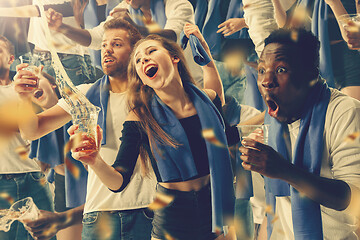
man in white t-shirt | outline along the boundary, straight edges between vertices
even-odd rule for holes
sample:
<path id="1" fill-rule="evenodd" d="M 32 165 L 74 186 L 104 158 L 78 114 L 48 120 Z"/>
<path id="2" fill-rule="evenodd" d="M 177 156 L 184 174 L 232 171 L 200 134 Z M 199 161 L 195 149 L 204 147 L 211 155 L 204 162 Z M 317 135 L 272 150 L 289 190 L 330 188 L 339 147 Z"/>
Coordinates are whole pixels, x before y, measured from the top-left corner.
<path id="1" fill-rule="evenodd" d="M 30 196 L 39 209 L 53 211 L 52 197 L 48 185 L 42 172 L 36 160 L 28 158 L 27 153 L 30 143 L 22 138 L 18 132 L 16 120 L 20 120 L 16 111 L 12 111 L 10 106 L 14 106 L 19 99 L 14 89 L 14 85 L 9 76 L 10 66 L 14 60 L 14 47 L 9 40 L 0 35 L 0 112 L 1 118 L 0 141 L 1 142 L 0 151 L 0 209 L 9 209 L 12 203 L 19 200 Z M 31 236 L 25 229 L 22 223 L 15 221 L 8 232 L 0 231 L 0 239 L 13 239 L 20 240 L 27 239 Z"/>
<path id="2" fill-rule="evenodd" d="M 101 41 L 103 33 L 103 25 L 112 18 L 120 18 L 129 22 L 139 30 L 143 36 L 154 33 L 173 40 L 180 43 L 180 34 L 184 27 L 185 23 L 195 23 L 194 12 L 192 5 L 188 0 L 140 0 L 132 1 L 126 0 L 118 4 L 112 11 L 106 21 L 102 22 L 98 26 L 91 29 L 78 29 L 66 24 L 62 22 L 62 15 L 59 13 L 52 10 L 48 11 L 49 27 L 56 31 L 61 32 L 71 39 L 79 43 L 92 49 L 99 49 L 101 45 Z M 202 76 L 203 76 L 201 67 L 197 64 L 195 62 L 189 46 L 183 51 L 192 75 L 195 81 L 198 85 L 202 86 L 203 82 Z M 145 26 L 143 19 L 148 23 L 152 23 Z"/>
<path id="3" fill-rule="evenodd" d="M 272 207 L 273 212 L 267 210 L 268 239 L 358 239 L 355 232 L 357 226 L 356 218 L 359 214 L 358 201 L 360 185 L 360 138 L 353 135 L 360 131 L 360 102 L 339 92 L 334 89 L 328 88 L 323 79 L 319 78 L 319 41 L 310 32 L 303 30 L 287 30 L 281 29 L 273 32 L 265 41 L 265 47 L 259 59 L 258 72 L 258 86 L 268 108 L 264 123 L 270 123 L 269 134 L 269 146 L 246 138 L 241 149 L 244 169 L 256 171 L 264 176 L 267 203 Z"/>
<path id="4" fill-rule="evenodd" d="M 155 191 L 156 180 L 154 174 L 144 177 L 140 173 L 139 163 L 134 170 L 134 175 L 126 189 L 120 193 L 113 193 L 107 188 L 89 167 L 89 171 L 86 202 L 84 208 L 82 239 L 101 239 L 105 236 L 109 239 L 150 239 L 151 225 L 151 216 L 146 208 L 153 200 L 153 195 Z M 130 54 L 134 45 L 141 37 L 137 29 L 124 20 L 114 19 L 104 25 L 105 30 L 101 50 L 103 71 L 106 75 L 93 84 L 80 85 L 79 90 L 83 92 L 91 102 L 101 108 L 98 124 L 104 129 L 104 136 L 100 152 L 104 160 L 110 165 L 115 161 L 120 142 L 122 126 L 128 113 L 126 97 L 127 85 L 127 68 Z M 64 100 L 60 100 L 56 106 L 38 115 L 33 115 L 33 119 L 20 126 L 21 133 L 32 140 L 56 129 L 71 120 L 70 107 Z M 55 222 L 60 224 L 59 228 L 66 227 L 66 221 L 61 221 L 70 212 L 65 212 L 50 216 L 28 225 L 33 230 L 33 234 L 38 234 L 39 221 Z M 24 105 L 30 104 L 24 95 L 28 94 L 29 90 L 19 87 L 18 91 L 23 100 Z M 20 70 L 16 78 L 17 86 L 28 81 L 22 77 Z"/>

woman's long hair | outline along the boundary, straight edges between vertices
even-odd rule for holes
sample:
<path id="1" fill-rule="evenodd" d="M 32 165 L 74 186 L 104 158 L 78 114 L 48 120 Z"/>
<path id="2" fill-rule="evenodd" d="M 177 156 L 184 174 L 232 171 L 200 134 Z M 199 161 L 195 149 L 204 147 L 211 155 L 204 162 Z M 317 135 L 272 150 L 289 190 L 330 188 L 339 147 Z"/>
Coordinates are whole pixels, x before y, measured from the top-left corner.
<path id="1" fill-rule="evenodd" d="M 155 93 L 153 89 L 143 83 L 136 71 L 136 69 L 134 57 L 135 51 L 140 44 L 146 41 L 153 40 L 158 41 L 169 53 L 171 57 L 176 57 L 180 60 L 178 63 L 178 71 L 182 82 L 188 82 L 195 83 L 188 69 L 183 52 L 179 45 L 175 42 L 166 39 L 158 35 L 150 35 L 143 39 L 137 42 L 131 55 L 128 70 L 128 103 L 130 111 L 133 111 L 140 120 L 138 123 L 143 130 L 147 133 L 149 140 L 151 151 L 158 150 L 152 143 L 156 139 L 161 144 L 170 146 L 175 148 L 180 145 L 170 136 L 164 131 L 152 115 L 150 108 L 151 101 Z M 140 148 L 140 153 L 141 161 L 143 169 L 147 172 L 147 165 L 148 157 L 144 148 Z"/>

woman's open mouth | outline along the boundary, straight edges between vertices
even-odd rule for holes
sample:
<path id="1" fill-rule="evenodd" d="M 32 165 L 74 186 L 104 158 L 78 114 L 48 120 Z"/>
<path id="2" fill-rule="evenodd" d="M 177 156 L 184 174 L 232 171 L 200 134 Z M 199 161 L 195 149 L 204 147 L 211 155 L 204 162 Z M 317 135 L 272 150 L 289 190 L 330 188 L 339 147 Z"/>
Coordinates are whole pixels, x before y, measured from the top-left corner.
<path id="1" fill-rule="evenodd" d="M 154 65 L 150 65 L 146 67 L 144 71 L 145 74 L 151 79 L 155 77 L 158 71 L 158 66 Z"/>

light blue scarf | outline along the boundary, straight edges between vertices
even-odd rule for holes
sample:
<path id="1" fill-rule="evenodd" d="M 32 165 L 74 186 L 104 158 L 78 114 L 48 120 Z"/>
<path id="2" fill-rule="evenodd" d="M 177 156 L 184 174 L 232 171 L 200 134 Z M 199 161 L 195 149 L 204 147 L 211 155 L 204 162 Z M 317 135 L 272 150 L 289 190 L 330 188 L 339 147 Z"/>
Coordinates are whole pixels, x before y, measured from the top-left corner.
<path id="1" fill-rule="evenodd" d="M 187 38 L 183 31 L 180 34 L 181 45 L 182 49 L 185 49 L 187 45 L 188 42 L 190 42 L 190 49 L 191 47 L 193 57 L 195 62 L 201 66 L 207 65 L 211 60 L 211 59 L 205 50 L 197 37 L 192 34 L 189 35 L 189 38 Z"/>
<path id="2" fill-rule="evenodd" d="M 155 139 L 153 143 L 159 150 L 153 149 L 154 156 L 156 160 L 160 175 L 164 182 L 179 179 L 185 181 L 197 175 L 197 172 L 187 137 L 185 132 L 181 124 L 170 108 L 166 105 L 155 95 L 151 103 L 151 112 L 156 120 L 165 132 L 175 139 L 180 145 L 177 149 L 162 144 Z M 233 216 L 234 210 L 234 195 L 231 164 L 228 149 L 223 147 L 219 147 L 206 141 L 206 145 L 209 162 L 211 181 L 213 231 L 226 225 L 228 216 Z M 202 129 L 212 128 L 216 137 L 221 142 L 227 145 L 227 142 L 224 130 L 224 124 L 221 115 L 206 94 L 190 83 L 184 82 L 184 88 L 195 107 L 201 122 Z"/>
<path id="3" fill-rule="evenodd" d="M 164 29 L 167 20 L 165 12 L 164 0 L 151 0 L 151 4 L 150 8 L 152 19 L 155 22 L 162 28 L 160 29 Z M 136 24 L 140 26 L 144 26 L 143 19 L 143 14 L 141 10 L 130 7 L 129 9 L 132 19 Z"/>
<path id="4" fill-rule="evenodd" d="M 330 90 L 325 82 L 319 81 L 311 90 L 304 106 L 301 116 L 299 133 L 295 145 L 292 164 L 316 175 L 320 174 L 323 150 L 323 138 L 325 119 L 327 108 L 330 98 Z M 272 205 L 275 213 L 275 196 L 291 196 L 291 201 L 293 224 L 295 239 L 300 240 L 323 239 L 321 213 L 319 204 L 306 197 L 300 196 L 299 192 L 284 181 L 265 177 L 266 196 L 268 204 Z M 284 130 L 287 126 L 271 117 L 266 112 L 265 119 L 265 123 L 270 124 L 269 131 L 269 145 L 282 155 L 286 160 L 290 154 L 288 154 L 284 138 Z M 272 232 L 272 228 L 271 224 L 272 216 L 268 214 L 268 237 L 270 237 Z"/>
<path id="5" fill-rule="evenodd" d="M 101 108 L 101 111 L 99 112 L 98 121 L 98 125 L 102 128 L 103 132 L 103 136 L 102 140 L 101 145 L 105 145 L 106 143 L 106 120 L 107 110 L 109 95 L 109 88 L 110 84 L 109 79 L 107 75 L 104 75 L 104 76 L 96 81 L 90 88 L 85 95 L 92 104 Z"/>
<path id="6" fill-rule="evenodd" d="M 251 173 L 250 171 L 246 171 L 242 166 L 242 161 L 240 158 L 241 155 L 238 149 L 239 144 L 236 144 L 234 150 L 231 150 L 231 157 L 235 163 L 235 167 L 236 171 L 235 172 L 237 179 L 235 186 L 235 193 L 236 199 L 248 199 L 253 196 L 253 189 Z M 224 118 L 229 124 L 230 126 L 234 126 L 240 123 L 241 110 L 241 106 L 235 98 L 230 96 L 226 96 L 226 102 L 222 109 Z M 239 180 L 239 177 L 241 177 L 242 181 Z"/>
<path id="7" fill-rule="evenodd" d="M 320 42 L 320 65 L 319 67 L 321 76 L 327 81 L 328 86 L 333 87 L 335 86 L 334 77 L 332 67 L 331 53 L 329 36 L 328 21 L 328 17 L 329 7 L 324 0 L 300 0 L 298 4 L 307 7 L 313 2 L 314 2 L 313 12 L 312 15 L 311 30 L 315 36 L 317 36 Z"/>
<path id="8" fill-rule="evenodd" d="M 64 159 L 62 159 L 62 151 L 64 151 L 64 143 L 68 142 L 69 136 L 67 130 L 71 125 L 71 121 L 61 128 L 48 134 L 37 140 L 31 142 L 31 150 L 28 158 L 36 158 L 40 161 L 50 164 L 52 168 L 64 162 Z M 78 169 L 80 173 L 78 178 L 75 178 L 69 170 L 65 166 L 65 175 L 66 207 L 72 208 L 77 207 L 84 204 L 86 197 L 87 175 L 87 171 L 81 162 L 75 160 L 71 157 L 71 153 L 67 153 L 66 156 L 73 166 Z M 50 176 L 49 182 L 54 181 Z M 48 175 L 53 177 L 53 174 Z"/>

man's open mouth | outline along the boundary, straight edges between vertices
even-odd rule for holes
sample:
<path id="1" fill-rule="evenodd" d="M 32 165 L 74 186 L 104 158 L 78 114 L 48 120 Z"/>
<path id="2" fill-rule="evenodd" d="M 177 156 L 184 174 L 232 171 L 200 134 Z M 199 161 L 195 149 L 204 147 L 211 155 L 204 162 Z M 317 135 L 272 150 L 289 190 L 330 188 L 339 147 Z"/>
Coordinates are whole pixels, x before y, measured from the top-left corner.
<path id="1" fill-rule="evenodd" d="M 156 74 L 158 71 L 158 67 L 155 65 L 149 65 L 151 66 L 146 67 L 144 72 L 149 78 L 153 78 Z"/>
<path id="2" fill-rule="evenodd" d="M 33 94 L 33 96 L 37 99 L 38 99 L 43 96 L 43 92 L 44 93 L 42 89 L 37 89 Z"/>
<path id="3" fill-rule="evenodd" d="M 105 64 L 114 62 L 114 59 L 113 59 L 108 58 L 104 59 L 104 62 Z"/>
<path id="4" fill-rule="evenodd" d="M 268 99 L 267 101 L 266 99 L 266 102 L 268 106 L 268 114 L 273 117 L 276 117 L 278 113 L 279 109 L 279 107 L 277 103 L 273 100 L 272 99 Z"/>

